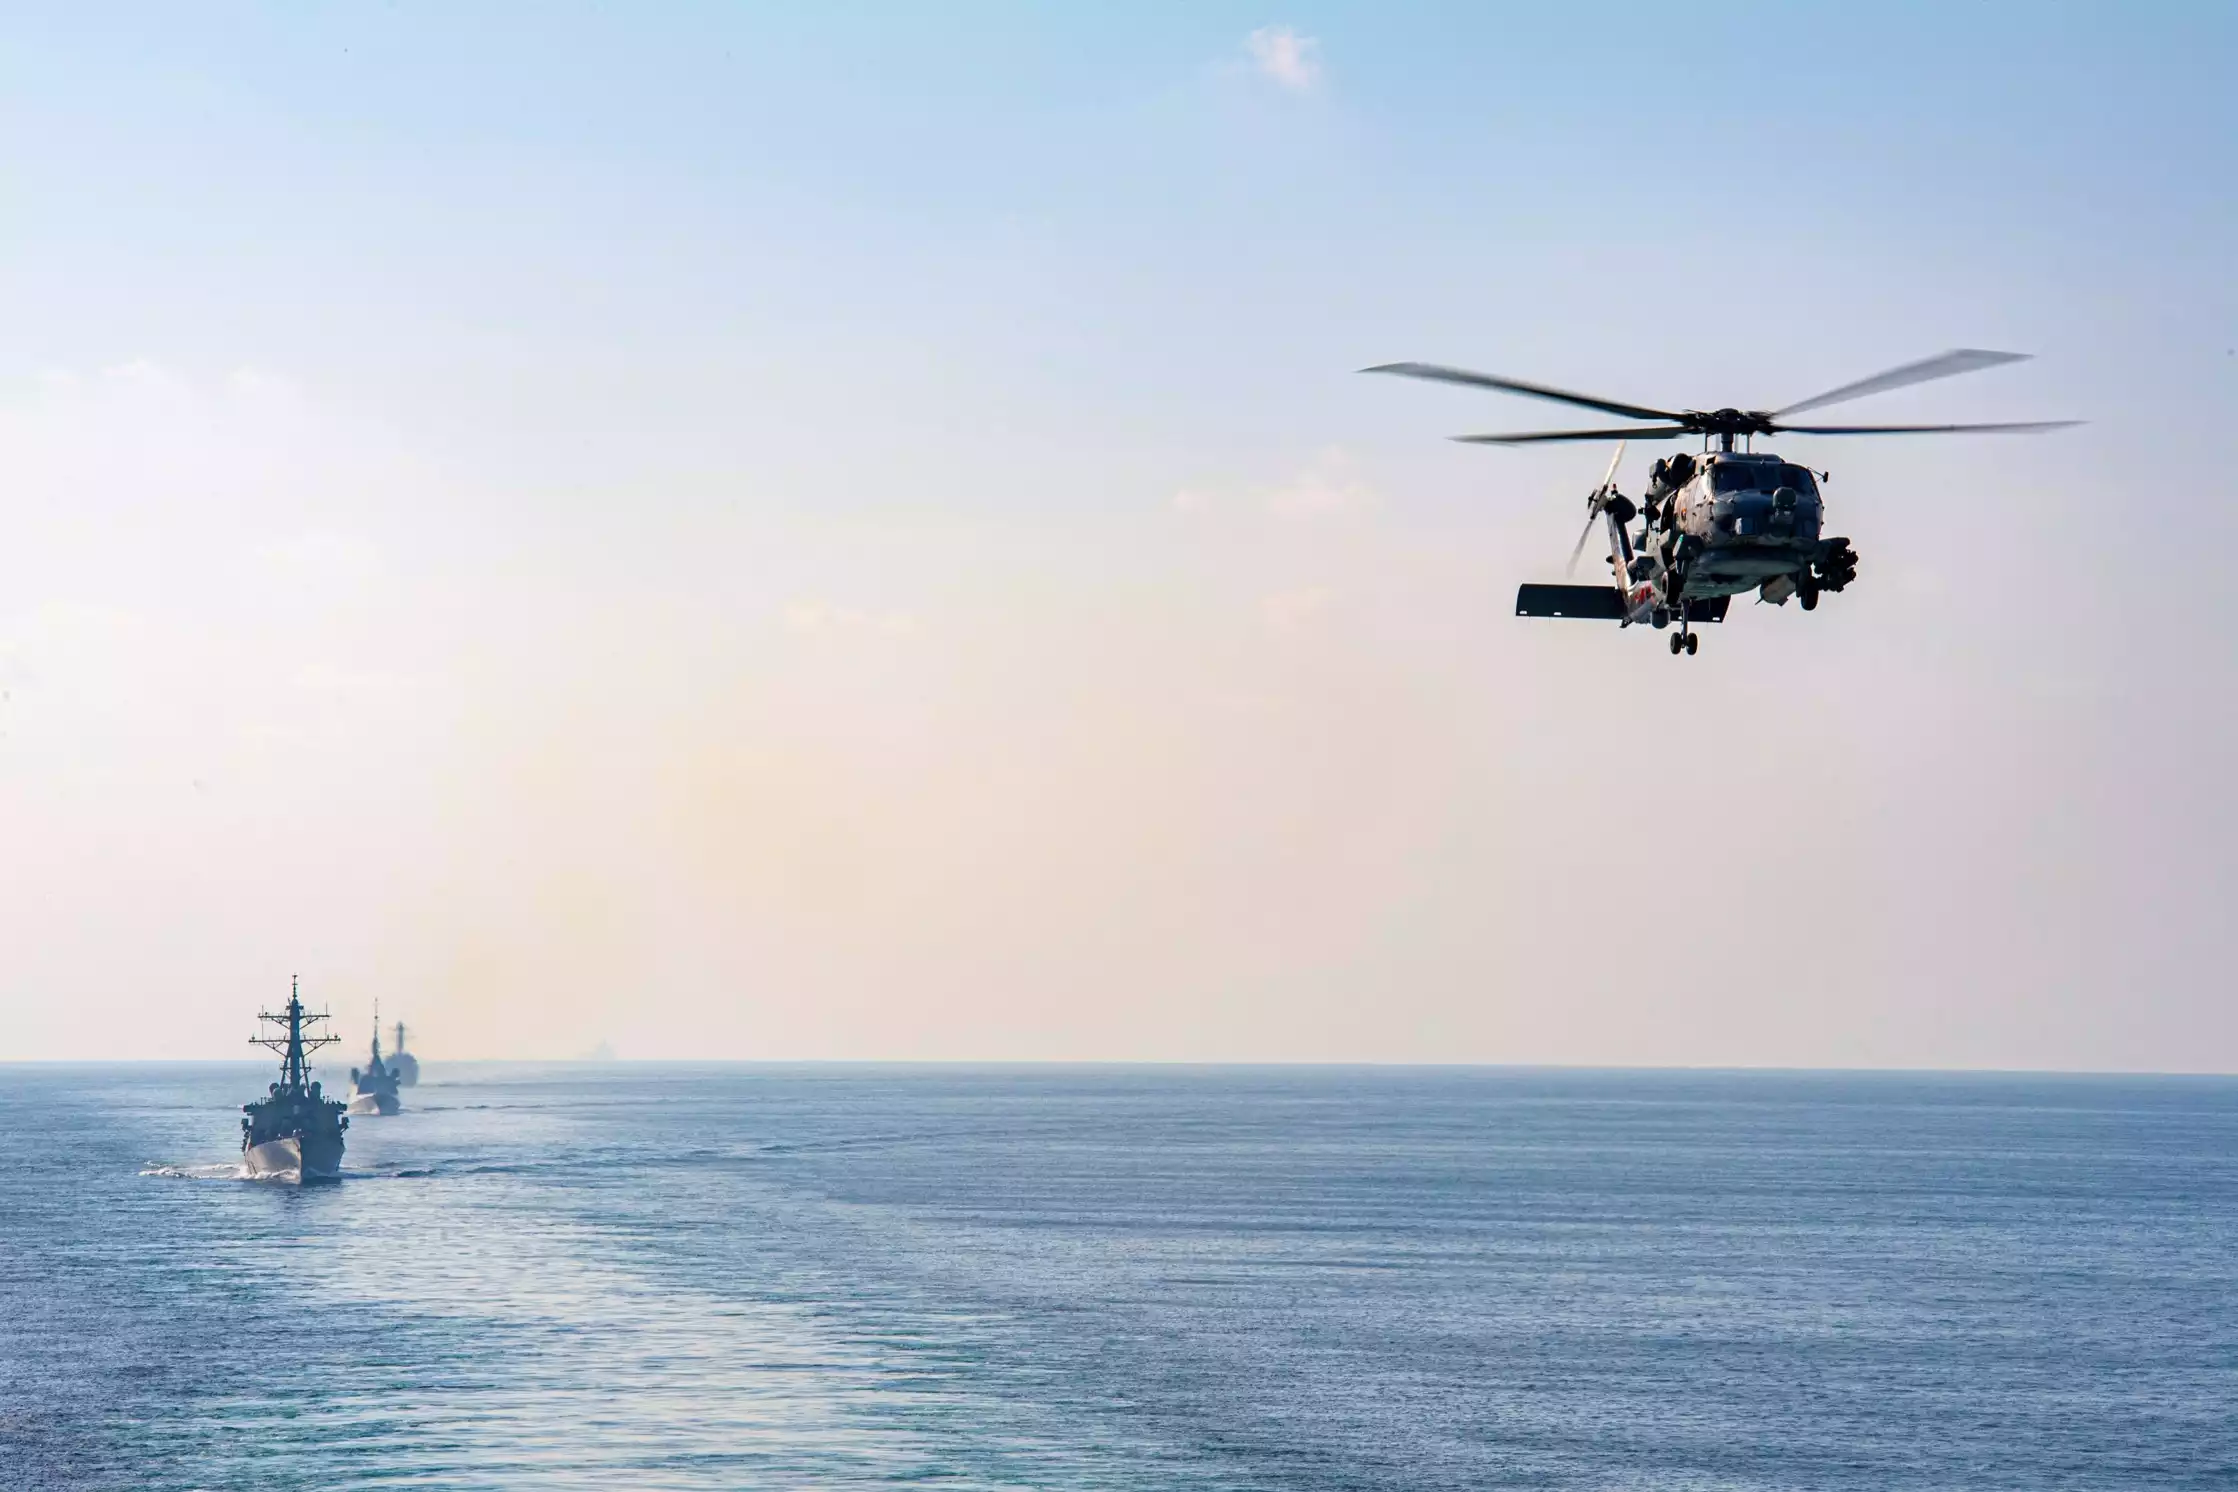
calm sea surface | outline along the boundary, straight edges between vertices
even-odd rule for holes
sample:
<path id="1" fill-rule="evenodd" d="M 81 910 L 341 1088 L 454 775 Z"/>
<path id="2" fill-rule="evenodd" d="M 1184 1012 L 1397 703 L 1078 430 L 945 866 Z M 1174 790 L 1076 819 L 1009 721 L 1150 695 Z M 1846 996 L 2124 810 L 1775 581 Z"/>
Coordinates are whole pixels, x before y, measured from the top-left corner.
<path id="1" fill-rule="evenodd" d="M 741 1488 L 930 1483 L 961 1488 L 2238 1488 L 2238 1081 L 1458 1070 L 430 1066 L 399 1118 L 353 1120 L 345 1181 L 308 1189 L 233 1179 L 238 1103 L 262 1089 L 263 1067 L 0 1067 L 0 1489 Z"/>

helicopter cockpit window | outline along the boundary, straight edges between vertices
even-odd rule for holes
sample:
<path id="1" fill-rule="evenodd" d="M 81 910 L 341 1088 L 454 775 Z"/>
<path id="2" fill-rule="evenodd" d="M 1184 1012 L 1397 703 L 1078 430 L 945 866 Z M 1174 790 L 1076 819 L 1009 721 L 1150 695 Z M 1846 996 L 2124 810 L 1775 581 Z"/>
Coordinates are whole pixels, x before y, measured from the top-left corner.
<path id="1" fill-rule="evenodd" d="M 1720 493 L 1751 490 L 1759 486 L 1759 468 L 1755 463 L 1730 461 L 1717 464 L 1713 474 L 1713 490 Z"/>
<path id="2" fill-rule="evenodd" d="M 1811 472 L 1806 468 L 1793 465 L 1784 465 L 1779 470 L 1779 479 L 1777 485 L 1792 488 L 1799 494 L 1809 496 L 1815 492 L 1815 485 Z"/>

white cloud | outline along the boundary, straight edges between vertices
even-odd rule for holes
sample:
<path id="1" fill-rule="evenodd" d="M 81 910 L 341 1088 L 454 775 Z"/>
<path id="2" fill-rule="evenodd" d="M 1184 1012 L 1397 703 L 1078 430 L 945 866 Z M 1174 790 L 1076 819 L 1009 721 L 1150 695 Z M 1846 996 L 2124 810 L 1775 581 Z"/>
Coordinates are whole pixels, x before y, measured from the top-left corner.
<path id="1" fill-rule="evenodd" d="M 1322 448 L 1287 480 L 1241 486 L 1216 482 L 1194 484 L 1173 490 L 1166 502 L 1169 511 L 1187 517 L 1213 514 L 1232 515 L 1254 512 L 1287 520 L 1312 520 L 1364 512 L 1377 506 L 1380 494 L 1361 476 L 1349 451 L 1340 445 Z"/>
<path id="2" fill-rule="evenodd" d="M 1246 47 L 1260 73 L 1292 91 L 1305 92 L 1314 88 L 1320 78 L 1319 43 L 1317 39 L 1301 35 L 1290 26 L 1267 26 L 1253 31 L 1246 40 Z"/>
<path id="3" fill-rule="evenodd" d="M 787 605 L 781 614 L 785 631 L 800 635 L 845 634 L 900 637 L 915 636 L 920 629 L 916 617 L 903 611 L 870 612 L 856 608 L 833 606 L 817 602 L 801 602 Z"/>
<path id="4" fill-rule="evenodd" d="M 251 367 L 220 376 L 193 376 L 142 358 L 93 371 L 52 368 L 37 375 L 31 397 L 0 408 L 0 476 L 12 500 L 33 504 L 54 516 L 55 529 L 130 517 L 142 538 L 154 538 L 146 524 L 173 516 L 191 520 L 191 531 L 164 535 L 166 543 L 198 543 L 222 535 L 230 539 L 243 527 L 284 544 L 310 521 L 323 526 L 357 505 L 393 517 L 403 492 L 412 507 L 436 503 L 436 482 L 424 463 L 409 459 L 392 434 L 350 410 L 313 399 L 285 377 Z"/>
<path id="5" fill-rule="evenodd" d="M 378 576 L 384 563 L 378 546 L 361 535 L 332 531 L 310 531 L 260 545 L 255 550 L 255 558 L 274 577 L 329 591 L 338 591 L 359 588 Z"/>
<path id="6" fill-rule="evenodd" d="M 1342 447 L 1330 447 L 1317 454 L 1312 464 L 1285 484 L 1262 493 L 1262 502 L 1266 512 L 1284 518 L 1312 518 L 1359 511 L 1374 505 L 1376 494 L 1359 476 L 1348 453 Z"/>
<path id="7" fill-rule="evenodd" d="M 1335 593 L 1327 587 L 1307 587 L 1270 594 L 1261 599 L 1260 610 L 1262 620 L 1268 631 L 1283 635 L 1298 633 L 1328 611 Z"/>
<path id="8" fill-rule="evenodd" d="M 294 673 L 291 681 L 297 689 L 319 694 L 340 695 L 386 694 L 408 687 L 409 681 L 399 674 L 390 671 L 354 669 L 322 660 L 306 663 Z"/>

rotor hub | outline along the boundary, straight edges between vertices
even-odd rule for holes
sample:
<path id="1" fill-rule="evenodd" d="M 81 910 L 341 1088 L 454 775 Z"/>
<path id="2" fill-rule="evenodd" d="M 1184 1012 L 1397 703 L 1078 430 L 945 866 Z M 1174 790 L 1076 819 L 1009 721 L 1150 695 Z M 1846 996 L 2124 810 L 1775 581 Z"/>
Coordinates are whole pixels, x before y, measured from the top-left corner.
<path id="1" fill-rule="evenodd" d="M 1688 410 L 1682 412 L 1674 422 L 1683 425 L 1688 433 L 1710 436 L 1747 436 L 1772 434 L 1777 428 L 1772 413 L 1765 411 L 1746 411 L 1729 407 L 1713 411 Z"/>

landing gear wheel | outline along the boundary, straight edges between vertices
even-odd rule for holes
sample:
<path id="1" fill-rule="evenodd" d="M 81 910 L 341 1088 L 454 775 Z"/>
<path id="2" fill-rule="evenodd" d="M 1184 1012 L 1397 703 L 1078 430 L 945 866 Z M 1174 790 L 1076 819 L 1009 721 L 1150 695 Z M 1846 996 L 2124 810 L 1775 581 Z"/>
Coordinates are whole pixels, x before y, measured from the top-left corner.
<path id="1" fill-rule="evenodd" d="M 1688 633 L 1684 639 L 1684 650 L 1689 656 L 1693 655 L 1698 651 L 1699 635 Z"/>
<path id="2" fill-rule="evenodd" d="M 1687 640 L 1684 636 L 1674 633 L 1668 639 L 1670 652 L 1674 656 L 1679 655 L 1685 647 Z"/>
<path id="3" fill-rule="evenodd" d="M 1798 587 L 1798 597 L 1803 611 L 1813 611 L 1819 602 L 1820 589 L 1814 582 Z"/>

